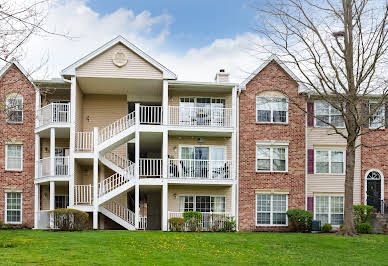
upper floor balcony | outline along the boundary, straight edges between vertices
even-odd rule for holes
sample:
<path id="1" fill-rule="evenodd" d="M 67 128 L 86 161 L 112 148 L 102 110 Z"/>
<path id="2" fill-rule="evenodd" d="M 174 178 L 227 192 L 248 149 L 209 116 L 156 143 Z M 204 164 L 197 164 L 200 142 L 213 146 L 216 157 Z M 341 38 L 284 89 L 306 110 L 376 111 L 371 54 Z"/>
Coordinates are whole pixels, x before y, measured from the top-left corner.
<path id="1" fill-rule="evenodd" d="M 37 110 L 37 122 L 36 126 L 37 128 L 50 127 L 55 127 L 57 126 L 61 127 L 65 126 L 66 127 L 70 126 L 70 103 L 51 103 Z"/>
<path id="2" fill-rule="evenodd" d="M 57 156 L 53 157 L 48 157 L 41 159 L 36 162 L 38 167 L 38 174 L 36 178 L 37 179 L 48 178 L 52 178 L 59 179 L 68 178 L 69 174 L 69 156 Z"/>

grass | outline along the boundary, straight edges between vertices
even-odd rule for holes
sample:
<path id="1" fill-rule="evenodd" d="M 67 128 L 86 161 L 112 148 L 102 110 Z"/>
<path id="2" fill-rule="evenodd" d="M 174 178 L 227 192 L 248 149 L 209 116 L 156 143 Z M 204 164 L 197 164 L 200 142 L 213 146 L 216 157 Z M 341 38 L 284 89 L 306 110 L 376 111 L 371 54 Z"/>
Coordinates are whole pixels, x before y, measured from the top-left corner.
<path id="1" fill-rule="evenodd" d="M 21 264 L 48 265 L 52 264 L 73 265 L 92 264 L 96 265 L 119 264 L 156 265 L 166 264 L 183 265 L 237 264 L 242 265 L 252 264 L 259 265 L 268 264 L 297 265 L 388 265 L 388 235 L 364 235 L 352 238 L 346 238 L 332 234 L 265 233 L 175 233 L 167 232 L 95 231 L 73 232 L 56 232 L 25 230 L 0 231 L 0 263 L 8 265 Z"/>

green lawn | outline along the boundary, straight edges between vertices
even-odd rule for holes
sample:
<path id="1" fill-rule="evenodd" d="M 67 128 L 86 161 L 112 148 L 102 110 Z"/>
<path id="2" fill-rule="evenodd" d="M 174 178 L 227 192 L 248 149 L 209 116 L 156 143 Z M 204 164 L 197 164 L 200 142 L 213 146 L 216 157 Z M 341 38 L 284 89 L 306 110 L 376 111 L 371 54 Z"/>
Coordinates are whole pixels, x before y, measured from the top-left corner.
<path id="1" fill-rule="evenodd" d="M 25 230 L 18 231 L 0 231 L 0 263 L 9 265 L 16 264 L 67 264 L 99 264 L 103 265 L 114 264 L 142 264 L 146 265 L 175 264 L 180 265 L 197 264 L 253 264 L 257 265 L 270 264 L 347 265 L 388 265 L 388 235 L 364 235 L 352 238 L 346 238 L 332 234 L 265 233 L 186 233 L 152 232 L 110 231 L 57 232 Z"/>

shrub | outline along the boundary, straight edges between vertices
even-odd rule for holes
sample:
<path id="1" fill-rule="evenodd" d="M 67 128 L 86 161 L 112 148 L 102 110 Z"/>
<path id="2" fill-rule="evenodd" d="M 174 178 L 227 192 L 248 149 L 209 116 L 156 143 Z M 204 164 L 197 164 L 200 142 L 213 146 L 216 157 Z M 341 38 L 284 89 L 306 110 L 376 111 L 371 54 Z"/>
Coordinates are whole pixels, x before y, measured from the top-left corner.
<path id="1" fill-rule="evenodd" d="M 236 222 L 233 216 L 226 217 L 226 220 L 224 221 L 224 225 L 222 229 L 222 231 L 228 232 L 232 232 L 236 231 Z"/>
<path id="2" fill-rule="evenodd" d="M 3 222 L 1 220 L 0 222 L 0 228 L 4 227 L 3 226 Z"/>
<path id="3" fill-rule="evenodd" d="M 180 232 L 184 231 L 185 227 L 185 220 L 182 218 L 174 217 L 176 218 L 171 218 L 167 221 L 169 221 L 170 229 L 170 231 L 179 232 Z"/>
<path id="4" fill-rule="evenodd" d="M 12 224 L 6 224 L 3 226 L 7 229 L 11 229 L 14 228 L 14 225 Z"/>
<path id="5" fill-rule="evenodd" d="M 201 231 L 201 225 L 202 215 L 200 212 L 192 211 L 186 211 L 188 212 L 184 212 L 183 215 L 185 221 L 188 226 L 189 230 L 194 232 L 195 231 Z"/>
<path id="6" fill-rule="evenodd" d="M 342 230 L 343 226 L 343 224 L 340 224 L 340 228 L 339 226 L 340 230 Z"/>
<path id="7" fill-rule="evenodd" d="M 286 213 L 288 217 L 288 218 L 294 227 L 294 229 L 298 232 L 303 232 L 310 231 L 311 229 L 313 214 L 312 212 L 300 209 L 295 209 L 291 210 L 288 210 Z"/>
<path id="8" fill-rule="evenodd" d="M 371 215 L 371 214 L 374 210 L 374 208 L 373 206 L 365 205 L 355 205 L 353 206 L 354 210 L 354 224 L 356 229 L 358 229 L 359 224 L 369 222 Z"/>
<path id="9" fill-rule="evenodd" d="M 325 223 L 322 227 L 322 232 L 327 233 L 331 232 L 332 230 L 332 225 L 328 223 Z"/>
<path id="10" fill-rule="evenodd" d="M 366 234 L 370 234 L 372 229 L 372 228 L 370 223 L 360 223 L 358 226 L 358 232 L 361 233 Z"/>
<path id="11" fill-rule="evenodd" d="M 51 215 L 54 215 L 54 222 L 55 226 L 58 230 L 65 231 L 79 231 L 87 229 L 89 225 L 89 215 L 85 212 L 73 209 L 59 208 L 61 209 L 56 209 L 50 212 Z"/>

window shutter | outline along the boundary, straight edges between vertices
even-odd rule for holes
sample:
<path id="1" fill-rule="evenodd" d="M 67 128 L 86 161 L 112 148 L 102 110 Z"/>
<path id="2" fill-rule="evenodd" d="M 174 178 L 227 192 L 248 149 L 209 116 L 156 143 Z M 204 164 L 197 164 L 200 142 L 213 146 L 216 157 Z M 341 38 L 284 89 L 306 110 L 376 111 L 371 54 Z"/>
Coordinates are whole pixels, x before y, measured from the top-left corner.
<path id="1" fill-rule="evenodd" d="M 308 149 L 308 174 L 314 174 L 314 149 Z"/>
<path id="2" fill-rule="evenodd" d="M 313 127 L 314 125 L 314 102 L 308 102 L 307 105 L 307 109 L 308 119 L 307 123 L 308 127 Z"/>
<path id="3" fill-rule="evenodd" d="M 363 109 L 364 117 L 366 118 L 369 114 L 369 104 L 364 103 L 363 105 Z M 365 128 L 369 128 L 369 119 L 366 121 L 365 122 L 363 126 Z"/>
<path id="4" fill-rule="evenodd" d="M 307 210 L 313 212 L 314 212 L 314 197 L 308 197 L 307 200 Z"/>
<path id="5" fill-rule="evenodd" d="M 388 128 L 388 103 L 386 103 L 385 106 L 385 128 Z"/>

